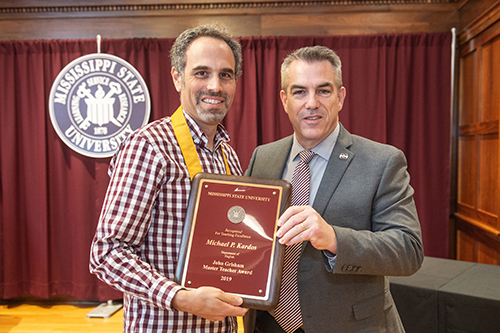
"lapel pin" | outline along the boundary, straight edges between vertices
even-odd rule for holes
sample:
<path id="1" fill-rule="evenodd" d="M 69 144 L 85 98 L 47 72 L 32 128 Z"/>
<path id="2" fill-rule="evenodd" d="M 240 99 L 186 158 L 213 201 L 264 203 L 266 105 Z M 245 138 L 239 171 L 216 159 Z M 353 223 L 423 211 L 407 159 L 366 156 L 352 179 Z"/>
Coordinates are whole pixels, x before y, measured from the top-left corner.
<path id="1" fill-rule="evenodd" d="M 341 153 L 339 156 L 340 159 L 344 159 L 344 160 L 348 159 L 348 155 L 344 153 Z"/>

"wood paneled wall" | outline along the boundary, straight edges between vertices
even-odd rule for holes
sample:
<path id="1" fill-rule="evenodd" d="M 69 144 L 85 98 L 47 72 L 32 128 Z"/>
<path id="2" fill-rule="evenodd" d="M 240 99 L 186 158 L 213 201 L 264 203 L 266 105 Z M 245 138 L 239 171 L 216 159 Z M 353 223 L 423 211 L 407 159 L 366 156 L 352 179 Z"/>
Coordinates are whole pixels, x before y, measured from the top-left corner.
<path id="1" fill-rule="evenodd" d="M 96 1 L 75 0 L 71 1 L 55 0 L 50 1 L 4 0 L 0 2 L 0 40 L 73 39 L 94 39 L 98 33 L 104 38 L 124 38 L 143 37 L 174 38 L 185 29 L 201 23 L 214 22 L 225 23 L 236 36 L 335 35 L 448 31 L 453 27 L 458 27 L 458 13 L 459 5 L 456 0 L 381 0 L 285 1 L 239 1 L 221 0 L 214 2 L 203 0 L 118 0 Z"/>
<path id="2" fill-rule="evenodd" d="M 461 8 L 460 13 L 464 15 L 464 22 L 468 22 L 459 35 L 459 80 L 457 129 L 458 157 L 456 224 L 456 258 L 461 260 L 500 265 L 500 222 L 498 218 L 500 211 L 500 170 L 499 157 L 500 153 L 499 136 L 500 98 L 500 1 L 490 1 L 482 0 L 469 3 Z M 476 12 L 483 11 L 475 18 L 470 16 L 470 12 Z"/>

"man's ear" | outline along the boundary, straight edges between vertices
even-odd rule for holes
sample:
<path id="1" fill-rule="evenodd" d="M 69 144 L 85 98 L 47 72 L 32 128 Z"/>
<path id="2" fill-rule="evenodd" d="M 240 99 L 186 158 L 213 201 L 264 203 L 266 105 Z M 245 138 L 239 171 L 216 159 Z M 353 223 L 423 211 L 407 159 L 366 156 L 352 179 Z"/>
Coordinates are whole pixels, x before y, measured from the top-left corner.
<path id="1" fill-rule="evenodd" d="M 182 77 L 180 73 L 174 68 L 176 67 L 172 67 L 171 70 L 171 74 L 175 88 L 176 88 L 177 92 L 181 92 L 182 88 Z"/>
<path id="2" fill-rule="evenodd" d="M 341 110 L 343 106 L 345 99 L 346 95 L 346 91 L 345 87 L 342 86 L 339 91 L 339 95 L 338 93 L 339 99 L 339 110 Z"/>
<path id="3" fill-rule="evenodd" d="M 281 90 L 280 93 L 280 98 L 285 112 L 288 114 L 287 107 L 287 95 L 285 91 L 283 90 Z"/>

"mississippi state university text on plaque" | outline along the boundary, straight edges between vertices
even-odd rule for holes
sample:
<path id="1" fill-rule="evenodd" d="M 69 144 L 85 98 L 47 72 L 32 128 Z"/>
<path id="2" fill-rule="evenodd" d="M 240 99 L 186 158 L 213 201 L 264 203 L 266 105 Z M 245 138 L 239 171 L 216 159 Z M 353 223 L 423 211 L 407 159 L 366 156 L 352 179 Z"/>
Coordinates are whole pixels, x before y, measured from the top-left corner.
<path id="1" fill-rule="evenodd" d="M 197 288 L 203 286 L 214 286 L 226 292 L 241 296 L 244 301 L 243 306 L 261 309 L 272 309 L 278 300 L 284 249 L 277 241 L 275 235 L 278 217 L 290 205 L 291 185 L 287 181 L 202 173 L 198 173 L 193 180 L 188 210 L 176 275 L 176 281 L 186 288 Z"/>

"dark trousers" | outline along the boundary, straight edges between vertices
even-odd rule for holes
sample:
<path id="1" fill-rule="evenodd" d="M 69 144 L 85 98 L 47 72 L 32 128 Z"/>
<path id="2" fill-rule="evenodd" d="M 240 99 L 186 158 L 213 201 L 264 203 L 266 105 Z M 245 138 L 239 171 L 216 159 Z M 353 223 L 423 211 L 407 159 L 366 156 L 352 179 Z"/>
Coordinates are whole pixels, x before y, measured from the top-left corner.
<path id="1" fill-rule="evenodd" d="M 255 333 L 285 333 L 285 332 L 270 313 L 266 311 L 258 311 L 257 313 L 256 322 Z M 294 333 L 306 333 L 302 328 L 298 328 Z"/>

